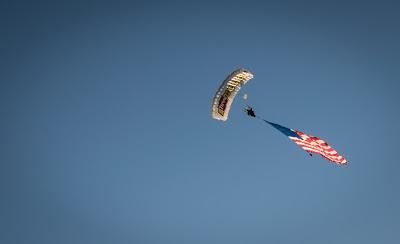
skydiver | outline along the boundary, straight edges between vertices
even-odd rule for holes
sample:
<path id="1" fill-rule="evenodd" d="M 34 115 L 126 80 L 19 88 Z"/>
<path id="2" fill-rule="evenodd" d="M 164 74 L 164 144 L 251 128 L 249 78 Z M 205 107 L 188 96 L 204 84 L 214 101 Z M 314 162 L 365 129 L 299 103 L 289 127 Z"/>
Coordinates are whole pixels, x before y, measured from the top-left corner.
<path id="1" fill-rule="evenodd" d="M 245 109 L 246 112 L 248 116 L 255 117 L 256 117 L 254 110 L 249 106 L 248 105 Z"/>

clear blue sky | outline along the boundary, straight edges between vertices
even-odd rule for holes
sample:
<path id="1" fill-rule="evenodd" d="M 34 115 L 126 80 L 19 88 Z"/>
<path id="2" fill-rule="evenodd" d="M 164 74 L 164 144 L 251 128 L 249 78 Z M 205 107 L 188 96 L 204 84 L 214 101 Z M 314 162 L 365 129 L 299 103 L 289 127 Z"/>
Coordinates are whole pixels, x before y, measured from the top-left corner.
<path id="1" fill-rule="evenodd" d="M 0 242 L 10 244 L 121 244 L 274 243 L 400 243 L 400 186 L 398 150 L 400 51 L 400 6 L 386 1 L 365 2 L 355 1 L 306 2 L 302 1 L 250 2 L 149 2 L 83 1 L 71 2 L 3 1 L 0 6 L 0 61 L 1 161 Z M 318 156 L 310 157 L 276 130 L 259 121 L 246 117 L 242 110 L 245 103 L 239 99 L 235 103 L 228 122 L 224 123 L 210 119 L 211 100 L 221 81 L 233 70 L 240 67 L 248 69 L 256 75 L 244 89 L 257 113 L 267 119 L 325 139 L 349 160 L 349 166 L 342 167 L 329 163 Z"/>

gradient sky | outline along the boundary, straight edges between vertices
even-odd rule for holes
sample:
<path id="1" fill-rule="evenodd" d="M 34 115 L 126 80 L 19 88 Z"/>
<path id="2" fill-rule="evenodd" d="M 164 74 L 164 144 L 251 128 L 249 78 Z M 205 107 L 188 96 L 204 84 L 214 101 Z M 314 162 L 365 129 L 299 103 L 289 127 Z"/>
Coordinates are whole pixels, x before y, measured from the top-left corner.
<path id="1" fill-rule="evenodd" d="M 0 5 L 0 108 L 1 113 L 0 242 L 10 244 L 120 244 L 275 243 L 400 243 L 400 211 L 398 142 L 400 73 L 400 5 L 384 1 L 332 1 L 218 2 L 152 2 L 48 1 L 2 1 Z M 348 159 L 350 165 L 342 167 L 329 163 L 318 156 L 310 157 L 276 130 L 259 121 L 247 117 L 242 111 L 245 102 L 239 98 L 235 102 L 227 123 L 210 119 L 211 99 L 220 83 L 230 72 L 239 67 L 249 69 L 255 76 L 243 90 L 259 115 L 271 121 L 323 138 Z"/>

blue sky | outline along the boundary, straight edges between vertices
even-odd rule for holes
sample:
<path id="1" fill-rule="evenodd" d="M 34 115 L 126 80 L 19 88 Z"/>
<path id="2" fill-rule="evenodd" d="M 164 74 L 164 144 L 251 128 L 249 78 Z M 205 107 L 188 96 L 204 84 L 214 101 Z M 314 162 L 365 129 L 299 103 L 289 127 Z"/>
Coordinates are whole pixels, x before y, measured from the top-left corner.
<path id="1" fill-rule="evenodd" d="M 0 242 L 5 243 L 97 243 L 395 243 L 399 242 L 400 212 L 398 147 L 400 39 L 398 5 L 387 1 L 365 2 L 245 2 L 88 2 L 31 3 L 5 1 L 0 5 L 1 103 L 1 163 Z M 348 159 L 350 165 L 342 167 L 329 163 L 320 157 L 311 157 L 270 126 L 246 116 L 241 109 L 247 104 L 241 99 L 235 100 L 228 122 L 215 121 L 210 118 L 211 100 L 221 81 L 233 70 L 242 67 L 248 69 L 256 76 L 243 89 L 258 114 L 271 121 L 323 138 Z"/>

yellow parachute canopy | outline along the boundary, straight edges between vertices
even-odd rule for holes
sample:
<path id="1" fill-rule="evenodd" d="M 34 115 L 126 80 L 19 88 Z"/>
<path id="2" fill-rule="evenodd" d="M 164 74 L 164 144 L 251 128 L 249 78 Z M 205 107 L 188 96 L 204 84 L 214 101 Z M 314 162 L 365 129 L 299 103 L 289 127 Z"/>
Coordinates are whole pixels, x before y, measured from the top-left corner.
<path id="1" fill-rule="evenodd" d="M 212 118 L 219 120 L 226 121 L 228 118 L 229 112 L 233 101 L 237 93 L 240 89 L 242 85 L 246 84 L 249 80 L 253 78 L 253 75 L 248 71 L 244 69 L 238 69 L 231 73 L 222 83 L 220 87 L 216 93 L 213 99 L 212 110 Z"/>

